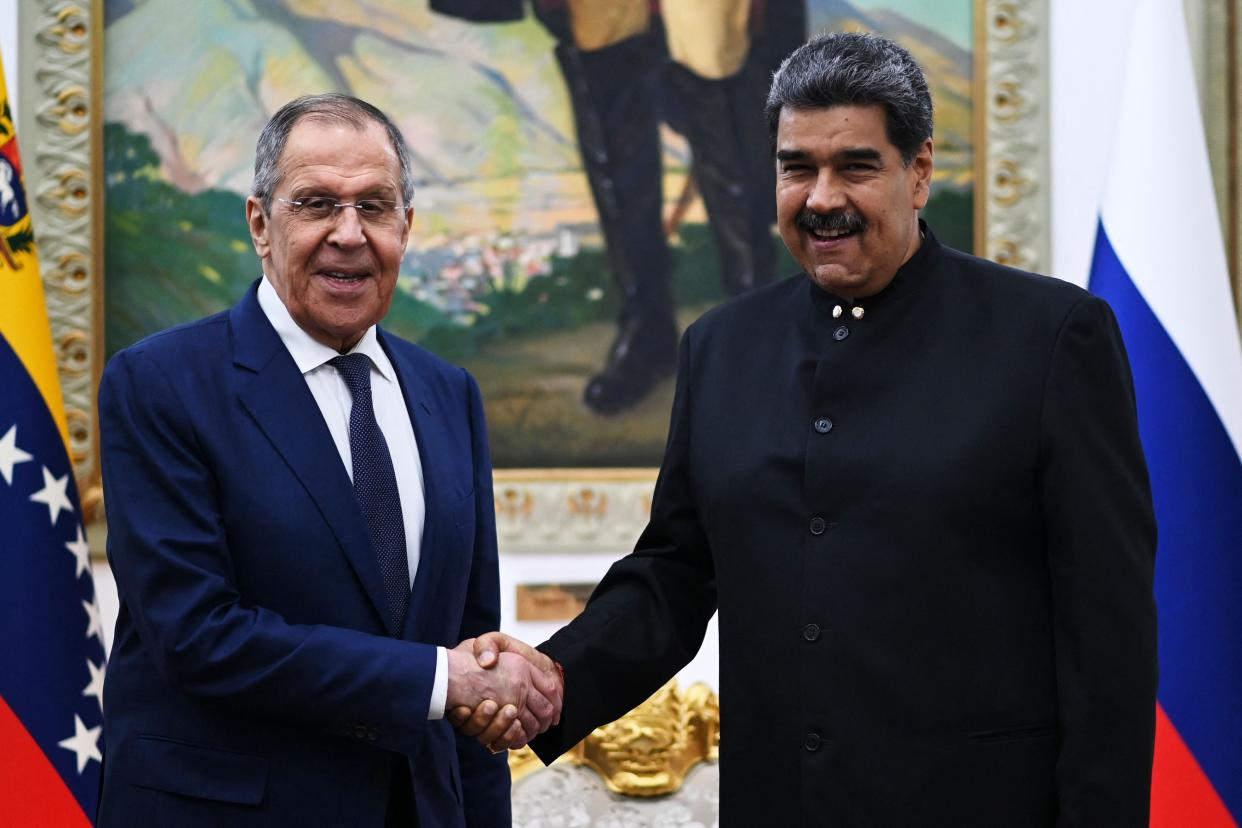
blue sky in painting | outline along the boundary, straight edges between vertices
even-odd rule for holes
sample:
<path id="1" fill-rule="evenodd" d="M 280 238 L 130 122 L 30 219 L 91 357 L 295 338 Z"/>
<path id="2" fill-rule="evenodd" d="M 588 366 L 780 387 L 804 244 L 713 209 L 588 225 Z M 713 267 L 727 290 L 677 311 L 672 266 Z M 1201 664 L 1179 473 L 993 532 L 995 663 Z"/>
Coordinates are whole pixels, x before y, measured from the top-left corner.
<path id="1" fill-rule="evenodd" d="M 853 4 L 861 10 L 887 9 L 898 13 L 945 36 L 955 44 L 966 50 L 972 50 L 973 3 L 968 0 L 852 0 Z"/>

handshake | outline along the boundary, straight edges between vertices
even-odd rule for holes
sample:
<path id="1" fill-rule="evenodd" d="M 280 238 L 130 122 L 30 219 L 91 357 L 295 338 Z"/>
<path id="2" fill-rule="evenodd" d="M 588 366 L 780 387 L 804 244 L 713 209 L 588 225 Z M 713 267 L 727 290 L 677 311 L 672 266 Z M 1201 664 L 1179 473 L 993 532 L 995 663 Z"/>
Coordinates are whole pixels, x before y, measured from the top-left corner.
<path id="1" fill-rule="evenodd" d="M 500 632 L 492 632 L 473 639 L 468 639 L 448 651 L 448 684 L 446 718 L 465 735 L 474 737 L 494 753 L 511 748 L 519 748 L 560 720 L 563 695 L 563 679 L 559 667 L 546 655 L 523 643 Z"/>

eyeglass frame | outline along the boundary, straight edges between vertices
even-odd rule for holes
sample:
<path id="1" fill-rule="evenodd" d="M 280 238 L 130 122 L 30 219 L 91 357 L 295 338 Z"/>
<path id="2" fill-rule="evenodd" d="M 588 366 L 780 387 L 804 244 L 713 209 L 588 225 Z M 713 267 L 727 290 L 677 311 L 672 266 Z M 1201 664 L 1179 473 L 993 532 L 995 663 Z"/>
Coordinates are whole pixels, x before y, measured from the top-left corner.
<path id="1" fill-rule="evenodd" d="M 333 208 L 330 214 L 317 219 L 311 219 L 316 221 L 335 220 L 346 206 L 356 209 L 360 221 L 375 220 L 385 216 L 407 210 L 409 206 L 403 202 L 386 199 L 365 198 L 359 199 L 354 202 L 344 202 L 329 196 L 316 195 L 300 199 L 288 199 L 277 196 L 272 196 L 273 200 L 285 203 L 295 208 L 292 214 L 299 215 L 306 202 L 312 200 L 324 200 L 332 203 Z M 393 208 L 381 208 L 382 212 L 374 216 L 369 216 L 362 212 L 361 205 L 368 203 L 375 204 L 393 204 Z"/>

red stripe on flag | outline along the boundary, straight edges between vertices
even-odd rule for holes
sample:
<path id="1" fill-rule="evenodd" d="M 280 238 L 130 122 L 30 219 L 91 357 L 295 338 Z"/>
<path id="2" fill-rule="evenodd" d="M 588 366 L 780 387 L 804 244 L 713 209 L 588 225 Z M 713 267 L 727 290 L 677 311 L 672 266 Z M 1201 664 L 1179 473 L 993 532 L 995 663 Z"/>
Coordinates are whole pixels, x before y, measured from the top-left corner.
<path id="1" fill-rule="evenodd" d="M 25 826 L 50 826 L 54 828 L 90 828 L 91 822 L 46 756 L 4 700 L 0 697 L 0 825 L 21 828 Z"/>
<path id="2" fill-rule="evenodd" d="M 1183 828 L 1188 825 L 1197 828 L 1238 828 L 1238 824 L 1230 814 L 1216 791 L 1162 707 L 1158 703 L 1151 805 L 1151 828 Z"/>

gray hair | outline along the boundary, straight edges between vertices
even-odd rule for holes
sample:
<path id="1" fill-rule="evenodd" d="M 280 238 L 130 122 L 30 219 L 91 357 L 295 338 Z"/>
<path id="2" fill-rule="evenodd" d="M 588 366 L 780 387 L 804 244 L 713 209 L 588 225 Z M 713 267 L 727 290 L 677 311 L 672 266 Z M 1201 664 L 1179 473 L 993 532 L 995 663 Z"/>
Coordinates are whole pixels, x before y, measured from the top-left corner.
<path id="1" fill-rule="evenodd" d="M 853 32 L 836 32 L 815 37 L 792 53 L 776 71 L 766 100 L 765 114 L 774 146 L 780 116 L 783 108 L 802 109 L 827 108 L 840 105 L 882 105 L 886 112 L 886 131 L 889 141 L 898 149 L 904 164 L 909 165 L 933 130 L 933 109 L 931 97 L 924 73 L 909 52 L 889 39 L 873 34 Z"/>
<path id="2" fill-rule="evenodd" d="M 255 170 L 252 195 L 260 200 L 265 213 L 269 213 L 274 192 L 283 177 L 279 162 L 292 128 L 301 120 L 308 119 L 342 122 L 362 130 L 370 120 L 384 127 L 399 161 L 400 183 L 403 203 L 408 206 L 413 196 L 414 187 L 409 152 L 399 128 L 378 108 L 360 99 L 340 93 L 325 93 L 299 97 L 281 107 L 266 124 L 261 132 L 256 145 Z"/>

